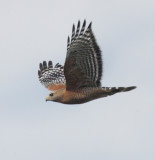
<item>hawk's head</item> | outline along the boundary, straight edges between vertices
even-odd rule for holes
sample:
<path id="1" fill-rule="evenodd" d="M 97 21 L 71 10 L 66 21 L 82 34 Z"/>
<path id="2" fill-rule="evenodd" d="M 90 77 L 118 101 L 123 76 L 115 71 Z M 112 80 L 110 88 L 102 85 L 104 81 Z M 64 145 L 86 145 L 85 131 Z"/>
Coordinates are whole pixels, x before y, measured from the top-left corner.
<path id="1" fill-rule="evenodd" d="M 60 89 L 56 91 L 51 93 L 46 97 L 46 101 L 50 101 L 61 102 L 64 94 L 65 89 Z"/>

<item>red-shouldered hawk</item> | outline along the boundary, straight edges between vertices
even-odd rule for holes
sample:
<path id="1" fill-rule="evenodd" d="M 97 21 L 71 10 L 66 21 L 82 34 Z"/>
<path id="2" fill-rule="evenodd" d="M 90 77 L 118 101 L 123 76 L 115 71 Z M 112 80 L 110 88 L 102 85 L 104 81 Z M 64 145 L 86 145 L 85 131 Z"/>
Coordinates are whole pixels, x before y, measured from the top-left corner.
<path id="1" fill-rule="evenodd" d="M 81 30 L 80 29 L 80 21 L 78 21 L 77 28 L 75 31 L 75 26 L 73 23 L 71 42 L 69 36 L 67 42 L 67 52 L 66 59 L 64 67 L 60 64 L 56 64 L 54 68 L 52 62 L 53 61 L 49 61 L 48 66 L 46 62 L 40 63 L 40 69 L 38 72 L 40 82 L 47 88 L 53 91 L 46 99 L 46 101 L 53 101 L 62 103 L 67 104 L 79 104 L 83 103 L 99 98 L 105 97 L 120 92 L 124 92 L 129 91 L 136 88 L 135 86 L 127 87 L 101 87 L 102 67 L 103 64 L 101 51 L 97 43 L 91 27 L 92 23 L 91 22 L 85 31 L 86 21 L 84 20 Z"/>

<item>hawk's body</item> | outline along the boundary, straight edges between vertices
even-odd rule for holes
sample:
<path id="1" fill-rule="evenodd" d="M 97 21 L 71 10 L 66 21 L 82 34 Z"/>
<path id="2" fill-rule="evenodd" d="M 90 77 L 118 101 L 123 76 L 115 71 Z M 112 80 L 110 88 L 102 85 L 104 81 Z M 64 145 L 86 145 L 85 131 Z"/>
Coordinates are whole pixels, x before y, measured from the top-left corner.
<path id="1" fill-rule="evenodd" d="M 79 21 L 75 32 L 75 26 L 73 25 L 71 41 L 68 36 L 67 50 L 67 54 L 65 63 L 64 67 L 57 63 L 53 69 L 52 61 L 49 61 L 48 66 L 44 60 L 43 64 L 40 64 L 40 70 L 38 71 L 39 77 L 40 82 L 48 89 L 54 91 L 47 98 L 46 100 L 54 101 L 67 104 L 78 104 L 83 103 L 99 98 L 104 97 L 115 94 L 115 93 L 128 91 L 133 89 L 136 87 L 117 87 L 119 88 L 113 87 L 112 88 L 106 87 L 101 87 L 102 68 L 102 57 L 101 52 L 99 46 L 98 46 L 91 28 L 91 22 L 86 30 L 85 29 L 86 22 L 85 20 L 82 27 L 80 31 L 80 21 Z"/>

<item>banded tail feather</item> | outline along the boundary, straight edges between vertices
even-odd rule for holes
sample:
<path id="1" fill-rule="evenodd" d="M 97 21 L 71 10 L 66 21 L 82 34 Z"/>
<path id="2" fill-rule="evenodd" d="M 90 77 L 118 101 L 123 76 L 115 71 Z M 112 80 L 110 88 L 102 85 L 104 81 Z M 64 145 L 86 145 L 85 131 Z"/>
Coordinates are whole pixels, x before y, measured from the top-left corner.
<path id="1" fill-rule="evenodd" d="M 103 91 L 104 91 L 105 95 L 111 95 L 121 92 L 126 92 L 132 90 L 136 88 L 136 86 L 131 86 L 129 87 L 102 87 Z"/>

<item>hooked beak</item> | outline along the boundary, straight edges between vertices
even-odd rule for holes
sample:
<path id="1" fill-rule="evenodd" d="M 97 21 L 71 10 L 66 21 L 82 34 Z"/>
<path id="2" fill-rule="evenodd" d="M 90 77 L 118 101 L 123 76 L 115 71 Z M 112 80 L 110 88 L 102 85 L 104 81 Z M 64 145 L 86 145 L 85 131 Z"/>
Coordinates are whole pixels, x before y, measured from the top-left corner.
<path id="1" fill-rule="evenodd" d="M 47 96 L 45 102 L 46 100 L 46 102 L 51 100 L 49 98 L 51 97 Z"/>

